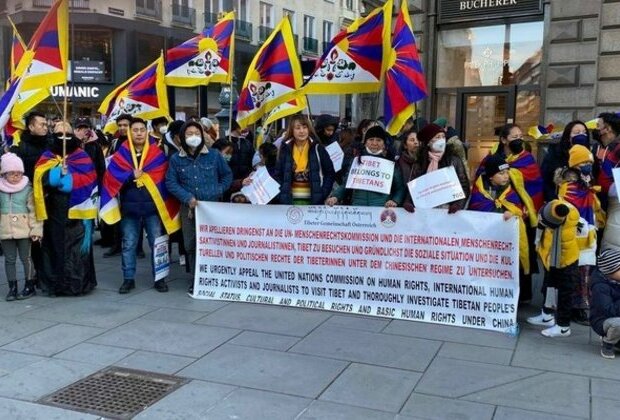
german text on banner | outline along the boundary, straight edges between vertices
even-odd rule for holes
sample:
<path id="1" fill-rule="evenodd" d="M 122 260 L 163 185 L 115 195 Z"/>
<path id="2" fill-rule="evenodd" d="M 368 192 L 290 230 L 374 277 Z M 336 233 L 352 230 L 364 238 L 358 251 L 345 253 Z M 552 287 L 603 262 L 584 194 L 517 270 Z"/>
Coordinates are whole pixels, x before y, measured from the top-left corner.
<path id="1" fill-rule="evenodd" d="M 273 206 L 250 206 L 200 202 L 196 211 L 197 253 L 194 298 L 269 304 L 326 310 L 510 332 L 514 332 L 519 291 L 518 270 L 518 233 L 516 220 L 504 221 L 500 214 L 464 211 L 449 215 L 445 210 L 421 209 L 412 214 L 400 209 L 388 209 L 376 207 Z"/>
<path id="2" fill-rule="evenodd" d="M 380 89 L 390 52 L 391 19 L 393 4 L 392 0 L 388 0 L 383 7 L 375 9 L 366 17 L 357 19 L 346 29 L 342 31 L 333 38 L 320 59 L 314 72 L 304 87 L 305 93 L 328 94 L 349 94 L 376 92 Z"/>
<path id="3" fill-rule="evenodd" d="M 231 65 L 234 48 L 234 12 L 229 12 L 212 27 L 203 29 L 202 33 L 176 47 L 170 49 L 166 52 L 165 79 L 166 84 L 171 86 L 188 87 L 206 85 L 212 82 L 230 84 L 232 73 Z"/>
<path id="4" fill-rule="evenodd" d="M 255 122 L 277 106 L 299 96 L 298 90 L 301 86 L 302 80 L 301 66 L 297 54 L 291 25 L 288 16 L 284 17 L 255 55 L 250 65 L 237 102 L 237 121 L 241 127 L 245 127 Z"/>
<path id="5" fill-rule="evenodd" d="M 362 156 L 364 157 L 354 159 L 351 166 L 347 179 L 346 188 L 363 190 L 377 192 L 385 194 L 390 194 L 395 163 L 389 160 L 372 156 Z"/>
<path id="6" fill-rule="evenodd" d="M 414 204 L 416 208 L 433 208 L 448 203 L 465 198 L 465 195 L 455 170 L 453 166 L 440 169 L 419 177 L 411 181 L 407 184 Z"/>

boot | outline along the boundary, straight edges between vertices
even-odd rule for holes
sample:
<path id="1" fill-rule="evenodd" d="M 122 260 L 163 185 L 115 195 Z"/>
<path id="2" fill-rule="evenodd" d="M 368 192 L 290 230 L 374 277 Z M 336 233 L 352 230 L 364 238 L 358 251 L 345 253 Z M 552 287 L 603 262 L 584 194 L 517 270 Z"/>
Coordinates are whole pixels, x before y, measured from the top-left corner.
<path id="1" fill-rule="evenodd" d="M 13 301 L 17 299 L 17 281 L 9 281 L 8 283 L 9 289 L 8 293 L 6 297 L 6 301 Z"/>
<path id="2" fill-rule="evenodd" d="M 25 285 L 21 293 L 17 297 L 17 299 L 22 300 L 27 299 L 31 297 L 36 295 L 35 282 L 34 280 L 26 280 Z"/>

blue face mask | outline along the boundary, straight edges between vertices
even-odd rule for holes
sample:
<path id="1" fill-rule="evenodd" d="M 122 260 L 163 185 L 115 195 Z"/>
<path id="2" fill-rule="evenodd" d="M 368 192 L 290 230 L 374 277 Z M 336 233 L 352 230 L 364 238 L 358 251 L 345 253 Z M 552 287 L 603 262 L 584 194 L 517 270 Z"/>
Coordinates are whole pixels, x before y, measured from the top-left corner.
<path id="1" fill-rule="evenodd" d="M 592 168 L 593 168 L 592 164 L 588 164 L 580 166 L 580 170 L 583 175 L 588 176 L 592 174 Z"/>
<path id="2" fill-rule="evenodd" d="M 589 138 L 587 134 L 579 134 L 571 138 L 571 143 L 574 145 L 581 145 L 586 147 L 590 147 L 590 142 Z"/>

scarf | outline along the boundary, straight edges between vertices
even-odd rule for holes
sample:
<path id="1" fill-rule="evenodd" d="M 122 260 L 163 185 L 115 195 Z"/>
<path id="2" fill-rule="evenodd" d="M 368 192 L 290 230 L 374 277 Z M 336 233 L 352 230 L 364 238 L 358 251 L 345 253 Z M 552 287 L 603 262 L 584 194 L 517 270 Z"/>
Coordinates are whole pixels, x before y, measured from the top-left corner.
<path id="1" fill-rule="evenodd" d="M 428 154 L 429 160 L 429 164 L 427 169 L 427 173 L 429 173 L 435 171 L 439 169 L 439 162 L 443 156 L 445 152 L 437 152 L 429 151 Z"/>
<path id="2" fill-rule="evenodd" d="M 7 181 L 4 177 L 0 177 L 0 191 L 6 193 L 10 194 L 19 192 L 23 190 L 27 186 L 29 181 L 28 177 L 24 175 L 20 181 L 16 184 L 12 184 Z"/>
<path id="3" fill-rule="evenodd" d="M 511 169 L 517 169 L 521 174 L 525 190 L 531 199 L 536 212 L 541 208 L 544 201 L 543 192 L 543 181 L 540 169 L 532 154 L 525 150 L 517 155 L 510 155 L 506 158 L 506 162 L 509 164 Z"/>
<path id="4" fill-rule="evenodd" d="M 586 220 L 589 224 L 600 228 L 605 225 L 605 212 L 602 210 L 600 202 L 596 194 L 601 190 L 601 186 L 586 187 L 578 182 L 566 182 L 559 185 L 558 197 L 572 204 L 578 211 L 581 217 Z"/>
<path id="5" fill-rule="evenodd" d="M 304 172 L 308 170 L 309 152 L 310 140 L 306 141 L 304 145 L 300 148 L 295 145 L 295 141 L 293 139 L 292 145 L 293 161 L 294 159 L 295 167 L 294 172 L 298 173 L 300 172 Z"/>

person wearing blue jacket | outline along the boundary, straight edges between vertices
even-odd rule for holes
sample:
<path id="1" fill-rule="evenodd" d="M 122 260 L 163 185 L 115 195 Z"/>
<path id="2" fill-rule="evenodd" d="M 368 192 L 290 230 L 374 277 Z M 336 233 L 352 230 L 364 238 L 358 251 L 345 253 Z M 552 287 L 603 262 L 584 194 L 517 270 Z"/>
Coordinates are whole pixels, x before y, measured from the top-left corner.
<path id="1" fill-rule="evenodd" d="M 230 187 L 233 177 L 231 169 L 226 161 L 219 152 L 208 149 L 202 127 L 198 122 L 188 121 L 182 126 L 179 134 L 181 150 L 170 158 L 169 165 L 166 175 L 166 189 L 181 202 L 181 228 L 188 258 L 187 264 L 194 270 L 196 233 L 194 220 L 195 210 L 198 201 L 220 201 L 224 193 Z M 193 281 L 188 288 L 188 294 L 193 295 Z"/>
<path id="2" fill-rule="evenodd" d="M 601 356 L 605 358 L 611 359 L 615 358 L 615 352 L 617 344 L 620 340 L 620 250 L 609 248 L 602 251 L 599 256 L 597 262 L 597 266 L 592 273 L 590 291 L 591 289 L 590 320 L 590 325 L 595 332 L 602 337 L 601 346 Z"/>

